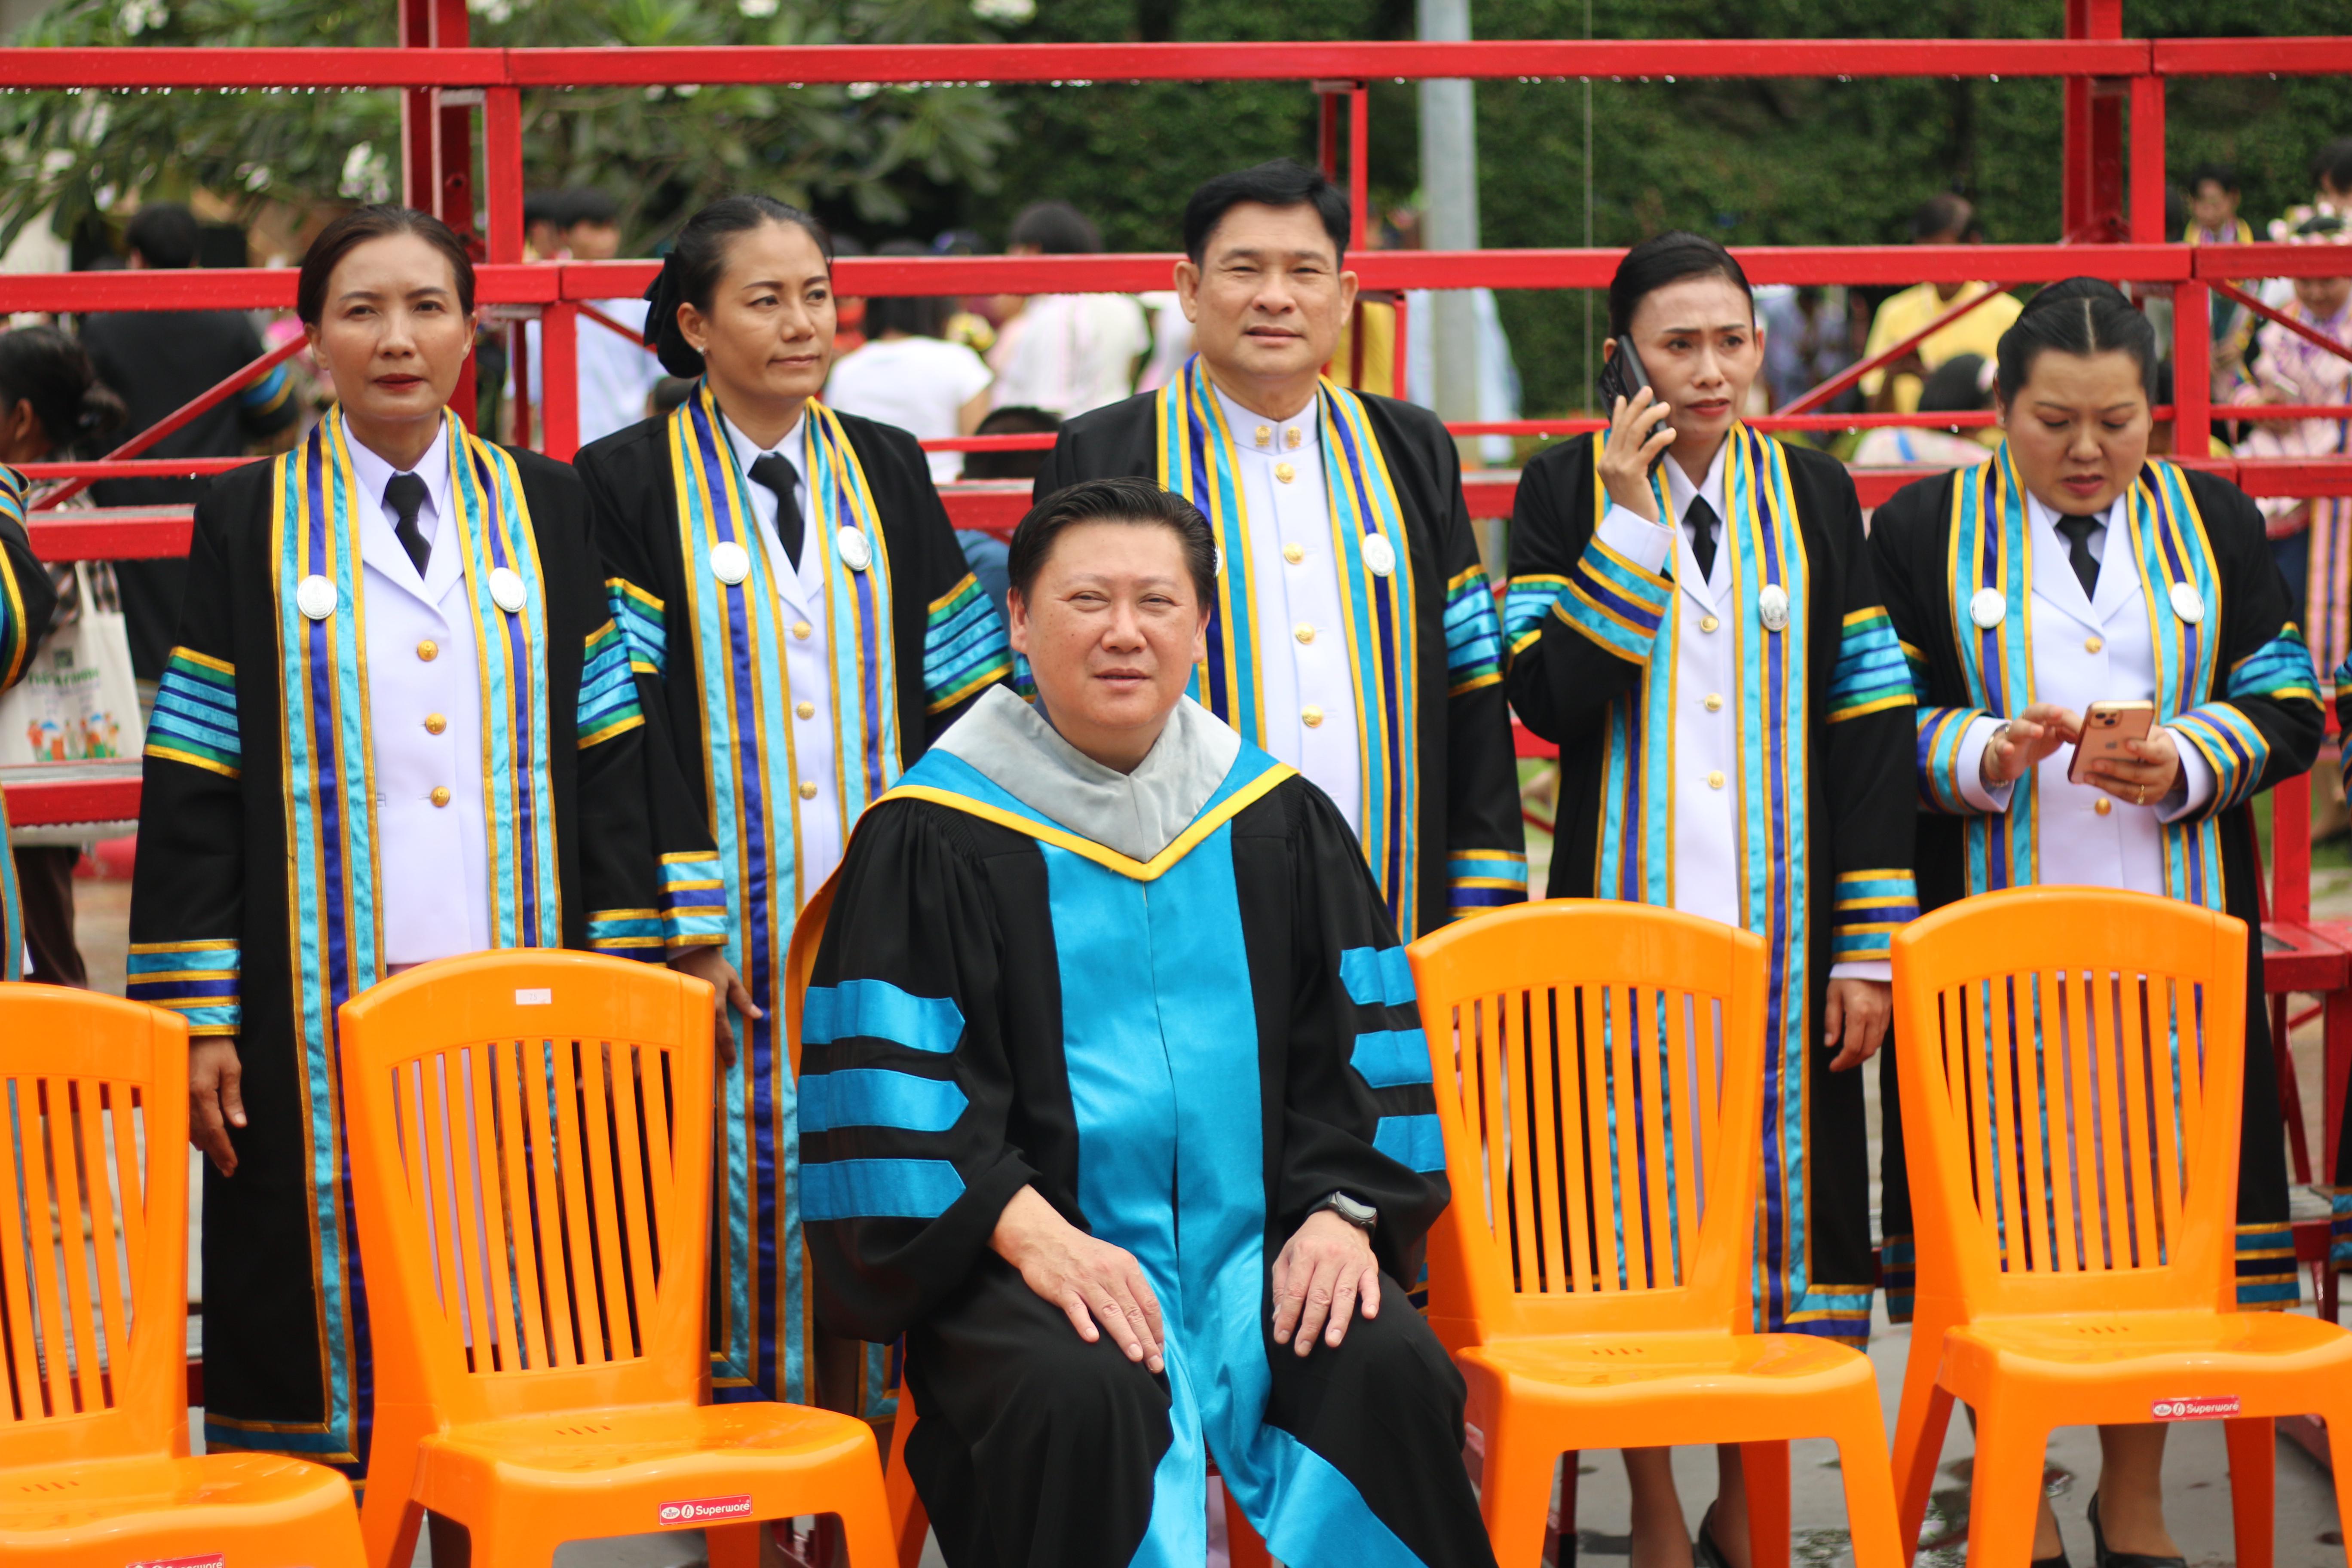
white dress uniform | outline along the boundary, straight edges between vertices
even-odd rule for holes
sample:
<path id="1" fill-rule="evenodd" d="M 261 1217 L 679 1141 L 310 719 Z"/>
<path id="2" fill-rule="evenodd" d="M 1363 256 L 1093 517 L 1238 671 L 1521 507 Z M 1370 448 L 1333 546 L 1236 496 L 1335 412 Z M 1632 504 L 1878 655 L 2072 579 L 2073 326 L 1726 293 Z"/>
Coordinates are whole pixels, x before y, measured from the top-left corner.
<path id="1" fill-rule="evenodd" d="M 1736 649 L 1727 596 L 1730 590 L 1732 542 L 1724 536 L 1724 472 L 1729 440 L 1719 444 L 1703 479 L 1695 485 L 1671 454 L 1661 465 L 1668 502 L 1676 519 L 1686 519 L 1695 500 L 1704 500 L 1714 514 L 1715 550 L 1709 573 L 1700 574 L 1689 527 L 1654 523 L 1612 500 L 1597 531 L 1603 542 L 1649 572 L 1661 573 L 1670 554 L 1674 559 L 1675 639 L 1675 810 L 1673 827 L 1674 908 L 1683 912 L 1732 925 L 1740 924 L 1743 893 L 1734 869 L 1739 863 L 1739 762 L 1738 749 Z M 1831 977 L 1891 981 L 1890 961 L 1868 960 L 1833 964 Z"/>
<path id="2" fill-rule="evenodd" d="M 2155 700 L 2156 667 L 2141 576 L 2126 563 L 2119 570 L 2106 571 L 2103 561 L 2117 501 L 2102 512 L 2086 547 L 2102 563 L 2093 595 L 2084 593 L 2052 509 L 2029 493 L 2026 499 L 2033 551 L 2032 698 L 2082 712 L 2097 700 Z M 2160 826 L 2192 814 L 2210 800 L 2216 781 L 2197 747 L 2175 736 L 2181 770 L 2169 794 L 2141 806 L 2067 777 L 2074 750 L 2063 746 L 2039 763 L 2034 783 L 2041 829 L 2037 837 L 2041 884 L 2105 887 L 2160 895 L 2165 892 Z M 1986 716 L 1971 722 L 1957 758 L 1958 785 L 1965 800 L 1980 811 L 2007 812 L 2017 780 L 1988 791 L 1981 781 L 1981 755 L 2000 721 Z"/>
<path id="3" fill-rule="evenodd" d="M 343 433 L 359 491 L 379 504 L 357 509 L 364 601 L 368 702 L 374 775 L 384 962 L 393 972 L 432 959 L 484 950 L 490 945 L 490 911 L 478 664 L 471 604 L 451 520 L 451 459 L 444 430 L 413 471 L 425 481 L 425 498 L 415 524 L 432 549 L 422 576 L 395 532 L 396 513 L 383 495 L 397 470 L 352 436 L 347 422 Z"/>
<path id="4" fill-rule="evenodd" d="M 762 449 L 730 420 L 721 419 L 739 464 L 778 594 L 792 621 L 782 655 L 792 721 L 791 795 L 796 836 L 794 866 L 800 879 L 799 902 L 814 895 L 837 866 L 844 851 L 845 837 L 832 694 L 833 671 L 822 552 L 832 546 L 812 516 L 809 477 L 814 462 L 807 448 L 809 423 L 804 413 L 773 447 Z M 750 478 L 752 465 L 770 452 L 786 457 L 802 479 L 794 492 L 803 525 L 801 557 L 797 565 L 788 557 L 778 528 L 779 500 L 773 490 Z M 781 773 L 786 759 L 770 752 L 771 773 Z"/>
<path id="5" fill-rule="evenodd" d="M 1255 614 L 1261 631 L 1257 656 L 1262 700 L 1264 750 L 1302 773 L 1330 798 L 1350 827 L 1360 834 L 1362 766 L 1353 668 L 1342 616 L 1332 517 L 1319 445 L 1319 403 L 1313 400 L 1288 420 L 1276 421 L 1251 412 L 1219 390 L 1215 392 L 1234 442 L 1249 531 Z"/>

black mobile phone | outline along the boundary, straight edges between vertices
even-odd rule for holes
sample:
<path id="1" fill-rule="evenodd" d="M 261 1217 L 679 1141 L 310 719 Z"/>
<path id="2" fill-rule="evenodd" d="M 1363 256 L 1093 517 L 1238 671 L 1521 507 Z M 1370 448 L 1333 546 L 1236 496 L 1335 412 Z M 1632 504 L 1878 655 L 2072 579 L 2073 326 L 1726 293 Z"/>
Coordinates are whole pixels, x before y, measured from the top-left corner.
<path id="1" fill-rule="evenodd" d="M 1630 401 L 1639 389 L 1649 383 L 1646 372 L 1630 342 L 1621 337 L 1616 342 L 1614 352 L 1607 358 L 1596 378 L 1595 390 L 1599 399 L 1598 411 L 1604 419 L 1613 417 L 1616 398 L 1622 397 Z M 1669 421 L 1660 427 L 1672 429 Z"/>

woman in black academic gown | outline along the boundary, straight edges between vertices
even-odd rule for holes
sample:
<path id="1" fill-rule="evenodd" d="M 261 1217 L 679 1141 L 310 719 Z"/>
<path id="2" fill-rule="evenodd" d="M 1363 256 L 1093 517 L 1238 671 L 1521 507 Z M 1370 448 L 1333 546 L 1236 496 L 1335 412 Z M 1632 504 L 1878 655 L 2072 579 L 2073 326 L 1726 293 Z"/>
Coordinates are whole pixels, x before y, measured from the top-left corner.
<path id="1" fill-rule="evenodd" d="M 853 824 L 979 692 L 1010 673 L 1010 653 L 996 609 L 970 572 L 915 439 L 903 431 L 821 405 L 836 328 L 829 236 L 809 215 L 762 196 L 735 195 L 705 206 L 680 231 L 647 300 L 646 339 L 671 374 L 700 379 L 684 405 L 590 445 L 574 459 L 591 497 L 616 620 L 627 637 L 649 722 L 648 761 L 662 865 L 661 934 L 673 950 L 701 946 L 741 976 L 730 992 L 750 1045 L 724 1079 L 723 1181 L 712 1275 L 711 1373 L 718 1397 L 809 1399 L 808 1298 L 799 1237 L 796 1097 L 775 991 L 796 915 L 836 866 Z M 827 1402 L 851 1408 L 860 1370 L 845 1360 L 826 1381 Z"/>
<path id="2" fill-rule="evenodd" d="M 656 872 L 644 794 L 643 721 L 589 540 L 585 499 L 568 467 L 478 439 L 446 409 L 474 338 L 473 275 L 462 241 L 432 216 L 374 205 L 339 217 L 314 242 L 300 271 L 297 310 L 341 400 L 293 452 L 223 475 L 197 505 L 184 615 L 148 731 L 128 971 L 131 996 L 183 1013 L 191 1026 L 191 1139 L 205 1154 L 205 1445 L 290 1453 L 362 1472 L 373 1426 L 366 1296 L 349 1203 L 335 1063 L 337 1007 L 393 973 L 433 958 L 490 948 L 564 946 L 658 958 L 636 939 L 634 917 L 654 902 Z M 385 1434 L 384 1453 L 396 1460 L 417 1436 Z"/>
<path id="3" fill-rule="evenodd" d="M 56 593 L 48 574 L 31 551 L 25 526 L 25 480 L 15 469 L 0 465 L 0 690 L 20 680 L 54 611 Z M 0 981 L 20 979 L 24 941 L 13 862 L 5 851 L 7 816 L 5 795 L 0 795 Z"/>
<path id="4" fill-rule="evenodd" d="M 1530 730 L 1561 745 L 1561 790 L 1550 896 L 1623 898 L 1757 931 L 1772 945 L 1756 1310 L 1760 1330 L 1865 1342 L 1874 1286 L 1862 1063 L 1880 1047 L 1888 1022 L 1891 932 L 1913 912 L 1910 689 L 1871 573 L 1853 483 L 1834 458 L 1756 431 L 1738 417 L 1762 359 L 1751 297 L 1738 261 L 1711 239 L 1669 232 L 1629 251 L 1610 287 L 1612 429 L 1554 446 L 1527 465 L 1514 512 L 1505 620 L 1510 702 Z M 1664 1449 L 1628 1453 L 1636 1565 L 1677 1568 L 1691 1552 Z M 1747 1562 L 1742 1470 L 1726 1447 L 1717 1501 L 1698 1534 L 1703 1561 Z"/>
<path id="5" fill-rule="evenodd" d="M 1916 683 L 1919 889 L 1926 910 L 2001 887 L 2068 884 L 2124 889 L 2189 900 L 2246 921 L 2250 935 L 2236 1247 L 2238 1310 L 2287 1310 L 2298 1300 L 2283 1137 L 2262 975 L 2257 853 L 2250 805 L 2256 795 L 2310 768 L 2324 727 L 2312 662 L 2253 501 L 2228 481 L 2147 456 L 2158 358 L 2153 327 L 2113 284 L 2078 278 L 2042 289 L 2000 341 L 1997 386 L 2005 440 L 1990 462 L 1909 484 L 1876 513 L 1871 542 L 1879 581 Z M 2163 1522 L 2161 1476 L 2165 1426 L 2102 1427 L 2103 1465 L 2090 1515 L 2103 1565 L 2113 1549 L 2135 1568 L 2180 1562 Z M 1890 1314 L 1907 1318 L 1914 1258 L 1895 1074 L 1885 1073 L 1884 1220 Z M 2153 700 L 2156 724 L 2125 756 L 2095 761 L 2080 784 L 2068 776 L 2085 708 L 2097 701 Z M 2032 1561 L 2046 1567 L 2065 1560 L 2055 1518 L 2043 1500 Z"/>

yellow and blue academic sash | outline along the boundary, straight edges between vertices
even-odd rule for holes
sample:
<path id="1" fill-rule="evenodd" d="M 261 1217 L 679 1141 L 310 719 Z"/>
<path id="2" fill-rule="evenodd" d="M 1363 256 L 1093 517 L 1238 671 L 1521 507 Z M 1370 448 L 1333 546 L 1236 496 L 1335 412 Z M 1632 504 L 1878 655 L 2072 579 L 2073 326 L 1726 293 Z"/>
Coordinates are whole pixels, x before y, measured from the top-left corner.
<path id="1" fill-rule="evenodd" d="M 318 1261 L 325 1421 L 297 1426 L 232 1421 L 207 1415 L 207 1446 L 294 1452 L 348 1466 L 363 1461 L 372 1419 L 372 1373 L 364 1286 L 348 1192 L 335 1042 L 336 1009 L 383 978 L 373 759 L 367 686 L 360 510 L 377 503 L 358 490 L 340 410 L 331 410 L 296 450 L 273 460 L 271 535 L 281 671 L 281 773 L 288 834 L 290 943 L 309 1158 L 304 1174 Z M 460 550 L 478 656 L 484 746 L 484 792 L 492 945 L 502 947 L 559 947 L 562 931 L 549 752 L 548 627 L 544 583 L 520 479 L 511 458 L 445 414 L 444 436 L 452 468 L 450 534 L 442 547 Z M 313 575 L 335 585 L 334 609 L 318 620 L 297 605 L 297 586 Z M 506 613 L 490 598 L 488 576 L 500 567 L 519 574 L 526 590 L 522 609 Z"/>
<path id="2" fill-rule="evenodd" d="M 21 590 L 7 557 L 0 554 L 0 690 L 5 690 L 23 677 L 37 640 L 29 635 Z M 21 979 L 23 939 L 19 901 L 12 855 L 5 850 L 9 827 L 4 791 L 0 793 L 0 982 Z M 0 464 L 0 516 L 22 524 L 25 519 L 25 481 L 16 469 Z"/>
<path id="3" fill-rule="evenodd" d="M 2215 770 L 2216 808 L 2160 827 L 2166 893 L 2217 911 L 2224 903 L 2218 823 L 2221 811 L 2252 796 L 2269 751 L 2260 731 L 2227 700 L 2212 701 L 2224 614 L 2222 585 L 2203 521 L 2179 466 L 2157 459 L 2145 465 L 2121 508 L 2124 558 L 2138 572 L 2155 658 L 2157 721 L 2181 733 Z M 1992 461 L 1955 479 L 1947 571 L 1957 647 L 1969 697 L 1966 709 L 1920 707 L 1918 722 L 1923 802 L 1933 810 L 1963 811 L 1954 774 L 1961 735 L 1976 713 L 2010 718 L 2032 701 L 2032 549 L 2025 493 L 2006 443 Z M 2039 880 L 2037 789 L 2021 780 L 2005 814 L 1968 813 L 1964 830 L 1968 892 L 2034 885 Z M 2231 673 L 2228 695 L 2315 689 L 2300 637 L 2291 627 Z M 2005 613 L 1996 627 L 1979 628 L 1969 612 L 1973 596 L 1988 588 L 2000 595 Z M 2174 610 L 2170 594 L 2179 584 L 2194 589 L 2206 608 L 2200 621 L 2184 621 Z"/>
<path id="4" fill-rule="evenodd" d="M 793 735 L 783 655 L 793 616 L 780 597 L 740 468 L 708 383 L 669 417 L 668 435 L 705 741 L 708 793 L 718 864 L 665 865 L 671 883 L 718 881 L 725 889 L 728 955 L 755 997 L 775 997 L 801 898 Z M 798 1099 L 777 1005 L 758 1021 L 732 1020 L 747 1047 L 724 1075 L 726 1183 L 719 1195 L 723 1254 L 714 1269 L 710 1350 L 713 1389 L 719 1397 L 807 1400 L 805 1349 L 810 1310 L 801 1238 Z M 820 552 L 833 673 L 828 690 L 806 696 L 833 705 L 837 784 L 846 829 L 898 779 L 902 755 L 888 552 L 866 477 L 839 419 L 813 401 L 805 411 L 803 465 L 814 521 L 803 548 Z M 748 555 L 750 573 L 738 584 L 722 583 L 710 569 L 711 550 L 730 542 Z M 837 530 L 861 529 L 872 552 L 866 570 L 852 571 L 838 556 Z"/>
<path id="5" fill-rule="evenodd" d="M 1727 435 L 1724 480 L 1729 586 L 1718 612 L 1733 639 L 1739 772 L 1738 857 L 1743 926 L 1766 939 L 1769 979 L 1763 1162 L 1755 1302 L 1763 1326 L 1851 1340 L 1867 1334 L 1870 1290 L 1818 1289 L 1810 1279 L 1805 1173 L 1810 1087 L 1807 1055 L 1816 1046 L 1810 1014 L 1810 717 L 1811 581 L 1784 449 L 1775 438 L 1739 424 Z M 1594 884 L 1597 896 L 1672 908 L 1675 900 L 1673 742 L 1679 619 L 1664 580 L 1643 584 L 1630 567 L 1612 573 L 1612 552 L 1559 591 L 1559 614 L 1643 663 L 1639 687 L 1613 700 L 1609 710 Z M 1849 647 L 1828 650 L 1857 703 L 1844 718 L 1880 705 L 1862 673 L 1877 625 L 1851 628 Z M 1788 623 L 1779 633 L 1763 626 L 1758 596 L 1774 585 L 1788 595 Z M 1609 502 L 1598 470 L 1606 436 L 1592 441 L 1595 534 Z M 1661 517 L 1673 515 L 1658 476 L 1652 475 Z"/>
<path id="6" fill-rule="evenodd" d="M 1420 868 L 1416 846 L 1420 794 L 1417 719 L 1418 629 L 1414 570 L 1398 495 L 1361 398 L 1325 377 L 1318 387 L 1319 439 L 1344 626 L 1353 673 L 1360 753 L 1360 838 L 1384 900 L 1406 941 L 1418 934 Z M 1157 398 L 1155 435 L 1158 477 L 1163 486 L 1192 501 L 1211 521 L 1220 545 L 1219 595 L 1207 632 L 1207 655 L 1187 691 L 1255 745 L 1265 743 L 1263 700 L 1256 655 L 1259 636 L 1249 527 L 1233 436 L 1197 354 Z M 1374 574 L 1364 566 L 1363 543 L 1375 534 L 1387 540 L 1396 564 L 1386 576 Z M 1483 575 L 1472 591 L 1485 595 Z"/>

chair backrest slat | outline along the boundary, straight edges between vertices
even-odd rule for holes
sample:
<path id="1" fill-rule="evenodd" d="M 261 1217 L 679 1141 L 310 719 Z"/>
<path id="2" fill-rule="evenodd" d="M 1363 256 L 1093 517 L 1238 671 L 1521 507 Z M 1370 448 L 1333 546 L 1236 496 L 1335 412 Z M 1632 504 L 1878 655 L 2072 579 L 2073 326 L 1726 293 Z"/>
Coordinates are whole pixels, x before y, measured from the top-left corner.
<path id="1" fill-rule="evenodd" d="M 1921 1310 L 1961 1319 L 1988 1312 L 2211 1304 L 2228 1297 L 2245 974 L 2243 923 L 2170 900 L 2088 889 L 2053 888 L 2011 891 L 1955 904 L 1906 929 L 1895 943 L 1906 1152 L 1912 1175 Z"/>
<path id="2" fill-rule="evenodd" d="M 1745 1310 L 1754 1218 L 1756 1149 L 1760 1128 L 1764 963 L 1760 941 L 1726 927 L 1642 905 L 1556 900 L 1447 928 L 1412 946 L 1423 1034 L 1429 1041 L 1454 1201 L 1431 1241 L 1431 1319 L 1449 1345 L 1511 1335 L 1724 1324 Z"/>
<path id="3" fill-rule="evenodd" d="M 709 1105 L 711 1042 L 709 987 L 663 968 L 573 953 L 520 951 L 480 954 L 421 967 L 373 990 L 342 1009 L 341 1034 L 355 1187 L 375 1335 L 379 1401 L 428 1405 L 453 1421 L 605 1403 L 690 1400 L 698 1384 L 709 1119 L 678 1114 L 681 1105 Z"/>
<path id="4" fill-rule="evenodd" d="M 186 1026 L 177 1016 L 108 996 L 45 986 L 0 983 L 0 1466 L 184 1452 Z"/>

